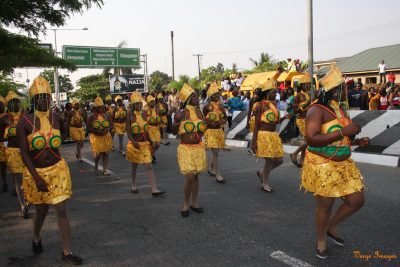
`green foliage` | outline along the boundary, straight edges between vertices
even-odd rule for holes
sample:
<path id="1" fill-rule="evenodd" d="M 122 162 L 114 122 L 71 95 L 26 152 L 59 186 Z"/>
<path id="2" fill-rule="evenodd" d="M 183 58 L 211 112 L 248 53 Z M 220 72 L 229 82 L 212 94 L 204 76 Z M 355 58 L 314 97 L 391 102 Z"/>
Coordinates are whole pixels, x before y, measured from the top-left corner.
<path id="1" fill-rule="evenodd" d="M 36 67 L 44 67 L 57 66 L 71 70 L 76 70 L 75 65 L 55 56 L 47 50 L 38 47 L 38 39 L 12 33 L 5 29 L 7 27 L 13 27 L 26 33 L 30 36 L 38 37 L 40 32 L 45 33 L 49 26 L 58 27 L 63 26 L 68 18 L 75 13 L 81 13 L 83 9 L 90 8 L 93 4 L 100 7 L 104 4 L 102 0 L 2 0 L 0 3 L 0 72 L 7 74 L 12 73 L 14 68 L 31 66 Z"/>
<path id="2" fill-rule="evenodd" d="M 109 80 L 108 75 L 100 74 L 95 75 L 91 75 L 83 77 L 77 81 L 77 86 L 78 84 L 79 89 L 70 96 L 75 97 L 81 100 L 86 101 L 93 101 L 95 97 L 100 96 L 103 98 L 110 93 Z"/>
<path id="3" fill-rule="evenodd" d="M 26 87 L 26 85 L 19 83 L 14 82 L 9 76 L 4 75 L 0 74 L 0 95 L 4 97 L 9 93 L 7 92 L 11 90 L 13 91 L 20 95 L 21 95 L 18 91 L 18 89 L 21 89 Z"/>
<path id="4" fill-rule="evenodd" d="M 69 92 L 74 89 L 74 88 L 71 82 L 70 78 L 68 74 L 64 75 L 59 75 L 59 84 L 60 92 Z M 54 94 L 55 90 L 54 75 L 54 70 L 52 69 L 47 69 L 40 73 L 40 76 L 44 77 L 50 84 L 51 90 Z"/>
<path id="5" fill-rule="evenodd" d="M 152 91 L 161 91 L 167 89 L 168 84 L 171 82 L 171 77 L 167 76 L 169 75 L 160 71 L 154 71 L 151 75 L 150 73 L 149 90 Z"/>

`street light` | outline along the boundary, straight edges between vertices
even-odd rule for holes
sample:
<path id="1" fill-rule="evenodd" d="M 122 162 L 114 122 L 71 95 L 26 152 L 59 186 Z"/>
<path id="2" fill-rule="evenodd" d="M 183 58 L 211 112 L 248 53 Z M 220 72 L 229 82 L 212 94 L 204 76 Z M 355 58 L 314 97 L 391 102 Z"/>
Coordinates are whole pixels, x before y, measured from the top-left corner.
<path id="1" fill-rule="evenodd" d="M 54 68 L 54 80 L 55 88 L 56 100 L 56 104 L 59 109 L 60 106 L 60 95 L 58 71 L 58 67 L 56 65 Z M 63 30 L 67 31 L 84 30 L 88 30 L 87 26 L 83 28 L 77 29 L 66 29 L 68 28 L 57 29 L 59 28 L 49 29 L 54 31 L 54 35 L 55 45 L 54 52 L 56 58 L 58 53 L 57 50 L 57 41 L 56 32 L 59 31 Z"/>

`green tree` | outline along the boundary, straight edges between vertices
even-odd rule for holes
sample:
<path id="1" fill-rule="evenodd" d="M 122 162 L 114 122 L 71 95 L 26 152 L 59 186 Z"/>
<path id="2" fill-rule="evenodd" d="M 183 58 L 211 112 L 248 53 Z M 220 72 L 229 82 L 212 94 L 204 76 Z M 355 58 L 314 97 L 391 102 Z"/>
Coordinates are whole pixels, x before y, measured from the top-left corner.
<path id="1" fill-rule="evenodd" d="M 11 73 L 15 67 L 30 66 L 57 66 L 74 70 L 76 66 L 62 59 L 54 57 L 53 54 L 39 47 L 37 38 L 40 33 L 46 33 L 48 26 L 59 27 L 65 25 L 67 19 L 72 15 L 76 13 L 80 13 L 85 9 L 90 8 L 93 4 L 99 7 L 103 6 L 103 0 L 3 0 L 0 3 L 0 72 L 7 73 Z M 33 36 L 33 38 L 9 32 L 5 27 L 12 27 L 24 32 L 29 36 Z"/>
<path id="2" fill-rule="evenodd" d="M 60 92 L 67 92 L 67 93 L 73 90 L 74 88 L 71 82 L 70 78 L 68 74 L 64 75 L 59 75 L 59 84 Z M 54 75 L 54 70 L 52 69 L 47 69 L 40 73 L 40 76 L 44 77 L 50 84 L 51 90 L 54 94 L 55 90 Z"/>
<path id="3" fill-rule="evenodd" d="M 14 82 L 12 78 L 8 76 L 4 75 L 0 73 L 0 95 L 4 97 L 9 93 L 7 92 L 11 90 L 13 91 L 20 95 L 21 95 L 18 91 L 18 89 L 21 89 L 26 87 L 26 85 L 19 83 Z"/>
<path id="4" fill-rule="evenodd" d="M 150 73 L 149 90 L 152 91 L 161 91 L 167 89 L 168 84 L 171 82 L 172 78 L 168 76 L 169 75 L 160 71 L 154 71 L 151 75 Z"/>
<path id="5" fill-rule="evenodd" d="M 84 101 L 93 101 L 96 96 L 100 96 L 103 98 L 110 93 L 109 82 L 108 75 L 101 74 L 91 75 L 83 77 L 77 81 L 77 86 L 80 88 L 70 96 L 75 97 Z"/>

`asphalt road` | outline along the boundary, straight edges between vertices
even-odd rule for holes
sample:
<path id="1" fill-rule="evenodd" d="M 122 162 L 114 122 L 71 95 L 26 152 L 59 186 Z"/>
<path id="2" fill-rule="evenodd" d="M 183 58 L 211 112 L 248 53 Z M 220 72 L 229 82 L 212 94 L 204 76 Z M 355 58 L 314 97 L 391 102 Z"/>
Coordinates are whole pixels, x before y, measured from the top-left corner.
<path id="1" fill-rule="evenodd" d="M 326 262 L 315 258 L 314 201 L 312 194 L 299 191 L 299 169 L 295 168 L 286 156 L 283 165 L 272 172 L 270 181 L 275 193 L 269 194 L 261 191 L 256 171 L 264 163 L 248 155 L 246 149 L 233 148 L 222 152 L 220 167 L 227 183 L 218 185 L 214 179 L 206 174 L 201 175 L 199 203 L 206 211 L 202 214 L 191 213 L 188 218 L 182 218 L 180 213 L 183 197 L 183 178 L 179 173 L 176 157 L 177 143 L 175 139 L 170 146 L 161 146 L 154 169 L 159 188 L 168 192 L 164 197 L 153 198 L 143 168 L 139 167 L 138 184 L 140 193 L 135 195 L 130 193 L 130 164 L 116 152 L 111 153 L 110 170 L 115 173 L 109 177 L 94 176 L 90 164 L 76 162 L 73 153 L 74 144 L 64 145 L 63 154 L 69 163 L 73 181 L 73 196 L 69 204 L 73 248 L 78 255 L 82 256 L 86 266 L 288 266 L 282 261 L 290 261 L 293 266 L 400 266 L 400 193 L 400 169 L 366 164 L 358 164 L 364 176 L 366 185 L 366 202 L 362 210 L 345 222 L 340 229 L 341 235 L 346 240 L 346 246 L 341 248 L 329 243 L 330 258 Z M 61 264 L 61 244 L 54 212 L 50 212 L 42 231 L 42 241 L 45 251 L 41 256 L 34 256 L 31 250 L 32 222 L 19 217 L 17 200 L 9 193 L 0 193 L 0 266 L 56 266 Z M 385 255 L 396 255 L 395 260 L 373 258 L 376 251 Z M 85 143 L 85 158 L 92 159 L 89 143 Z M 355 257 L 355 250 L 364 255 L 371 254 L 372 258 L 364 259 Z M 279 255 L 280 261 L 270 255 Z"/>

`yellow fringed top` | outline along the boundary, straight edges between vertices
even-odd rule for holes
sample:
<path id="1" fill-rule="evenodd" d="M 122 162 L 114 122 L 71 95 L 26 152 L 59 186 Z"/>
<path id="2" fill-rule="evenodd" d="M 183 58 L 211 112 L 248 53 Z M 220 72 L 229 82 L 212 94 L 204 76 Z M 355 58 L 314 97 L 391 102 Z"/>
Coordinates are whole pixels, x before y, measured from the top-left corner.
<path id="1" fill-rule="evenodd" d="M 212 102 L 210 103 L 212 110 L 213 111 L 208 112 L 206 117 L 212 121 L 224 120 L 225 116 L 224 112 L 221 111 L 219 107 L 219 103 L 217 102 Z"/>
<path id="2" fill-rule="evenodd" d="M 160 114 L 161 115 L 167 115 L 167 110 L 163 104 L 164 103 L 159 103 L 158 106 Z"/>
<path id="3" fill-rule="evenodd" d="M 280 118 L 280 114 L 273 101 L 262 101 L 261 104 L 262 111 L 261 118 L 261 122 L 268 124 L 277 124 Z M 267 105 L 268 105 L 268 109 L 266 110 L 265 110 Z"/>
<path id="4" fill-rule="evenodd" d="M 147 122 L 151 125 L 156 125 L 160 123 L 161 123 L 161 119 L 159 115 L 157 115 L 155 108 L 147 108 L 146 110 L 147 118 Z"/>
<path id="5" fill-rule="evenodd" d="M 134 111 L 134 114 L 136 118 L 136 121 L 131 123 L 132 134 L 143 134 L 147 132 L 148 130 L 148 125 L 144 119 L 143 118 L 141 112 L 137 111 Z"/>
<path id="6" fill-rule="evenodd" d="M 124 107 L 118 107 L 116 112 L 115 113 L 115 119 L 121 118 L 122 119 L 126 118 L 127 113 L 126 112 L 123 108 Z"/>
<path id="7" fill-rule="evenodd" d="M 83 122 L 83 118 L 80 113 L 79 111 L 75 110 L 74 109 L 74 114 L 71 119 L 71 123 L 74 124 L 82 123 Z"/>
<path id="8" fill-rule="evenodd" d="M 59 129 L 54 129 L 51 124 L 49 118 L 49 111 L 45 112 L 35 111 L 35 116 L 39 118 L 40 124 L 40 129 L 37 129 L 35 125 L 24 115 L 24 119 L 32 126 L 32 133 L 27 136 L 30 151 L 37 150 L 41 150 L 49 148 L 58 149 L 61 145 L 62 141 L 60 131 Z"/>
<path id="9" fill-rule="evenodd" d="M 305 96 L 306 100 L 302 101 L 299 103 L 299 107 L 300 111 L 304 112 L 307 111 L 310 106 L 311 103 L 309 102 L 311 98 L 310 97 L 309 93 L 307 92 L 302 91 L 301 93 Z"/>
<path id="10" fill-rule="evenodd" d="M 5 136 L 3 137 L 7 138 L 12 137 L 16 137 L 16 126 L 20 118 L 21 114 L 21 112 L 7 112 L 7 114 L 13 122 L 12 124 L 6 127 L 5 132 Z"/>
<path id="11" fill-rule="evenodd" d="M 95 129 L 105 129 L 110 127 L 110 124 L 108 120 L 104 119 L 104 117 L 103 116 L 99 114 L 96 120 L 92 121 L 92 127 Z"/>
<path id="12" fill-rule="evenodd" d="M 196 107 L 188 105 L 187 106 L 185 110 L 185 114 L 186 116 L 186 111 L 189 111 L 189 117 L 188 119 L 185 117 L 186 120 L 181 121 L 178 134 L 183 134 L 197 132 L 203 132 L 208 128 L 202 119 L 198 118 L 196 111 Z"/>

